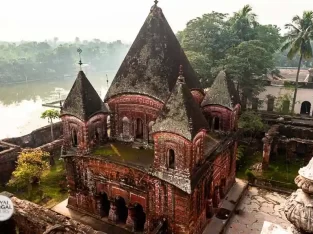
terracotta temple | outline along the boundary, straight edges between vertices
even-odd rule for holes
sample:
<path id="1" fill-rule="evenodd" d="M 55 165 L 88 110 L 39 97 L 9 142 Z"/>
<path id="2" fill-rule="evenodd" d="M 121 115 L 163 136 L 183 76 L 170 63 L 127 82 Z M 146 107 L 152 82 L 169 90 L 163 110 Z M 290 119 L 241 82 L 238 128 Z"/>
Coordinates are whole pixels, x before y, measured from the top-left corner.
<path id="1" fill-rule="evenodd" d="M 206 94 L 195 73 L 160 8 L 155 4 L 152 8 L 138 35 L 121 65 L 103 101 L 88 80 L 84 72 L 80 71 L 72 88 L 61 109 L 61 116 L 64 128 L 64 144 L 61 155 L 65 159 L 69 192 L 68 207 L 116 226 L 122 230 L 150 233 L 201 233 L 235 181 L 237 139 L 237 124 L 240 107 L 233 84 L 227 79 L 225 74 L 222 70 Z"/>

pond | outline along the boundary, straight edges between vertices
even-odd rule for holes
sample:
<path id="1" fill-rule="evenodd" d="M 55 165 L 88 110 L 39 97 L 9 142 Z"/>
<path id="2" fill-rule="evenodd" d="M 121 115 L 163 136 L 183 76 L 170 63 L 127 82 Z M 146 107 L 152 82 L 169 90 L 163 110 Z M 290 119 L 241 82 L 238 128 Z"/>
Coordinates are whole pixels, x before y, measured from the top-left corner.
<path id="1" fill-rule="evenodd" d="M 41 81 L 10 85 L 0 85 L 0 139 L 11 137 L 15 137 L 27 134 L 33 130 L 44 126 L 48 124 L 48 121 L 40 118 L 42 112 L 48 109 L 47 107 L 43 107 L 42 104 L 53 101 L 56 101 L 60 99 L 65 99 L 71 88 L 76 77 L 74 76 L 68 79 L 45 81 Z M 109 71 L 102 74 L 86 74 L 92 84 L 103 100 L 108 88 L 106 80 L 106 75 L 108 76 L 109 86 L 115 75 L 116 71 Z"/>

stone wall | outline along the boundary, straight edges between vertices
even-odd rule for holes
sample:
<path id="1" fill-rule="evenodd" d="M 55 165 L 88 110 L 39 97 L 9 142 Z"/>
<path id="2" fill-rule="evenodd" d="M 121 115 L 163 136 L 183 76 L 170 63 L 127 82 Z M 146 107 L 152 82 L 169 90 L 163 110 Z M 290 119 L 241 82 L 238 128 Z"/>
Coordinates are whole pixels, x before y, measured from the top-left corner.
<path id="1" fill-rule="evenodd" d="M 29 134 L 19 137 L 12 138 L 8 138 L 1 140 L 15 145 L 17 145 L 23 148 L 27 148 L 27 147 L 31 148 L 35 148 L 48 143 L 51 142 L 51 130 L 50 125 L 47 125 L 47 126 L 37 129 L 33 131 Z M 54 133 L 54 138 L 57 139 L 61 137 L 63 133 L 63 127 L 62 122 L 58 122 L 53 125 Z"/>
<path id="2" fill-rule="evenodd" d="M 42 128 L 35 130 L 29 134 L 24 136 L 12 138 L 7 138 L 0 141 L 0 147 L 5 149 L 0 152 L 0 173 L 1 171 L 0 184 L 2 186 L 6 184 L 10 178 L 12 173 L 15 169 L 17 159 L 18 155 L 22 148 L 40 148 L 43 150 L 55 155 L 59 152 L 63 142 L 63 140 L 59 139 L 62 135 L 63 131 L 63 127 L 61 122 L 59 122 L 54 124 L 54 136 L 56 140 L 51 143 L 51 131 L 50 124 Z"/>
<path id="3" fill-rule="evenodd" d="M 15 168 L 15 163 L 17 159 L 18 153 L 20 152 L 21 148 L 18 146 L 1 141 L 0 142 L 0 146 L 6 150 L 0 151 L 0 170 L 1 174 L 0 179 L 0 185 L 4 185 L 10 178 L 11 175 Z"/>
<path id="4" fill-rule="evenodd" d="M 1 233 L 10 234 L 16 234 L 16 227 L 19 231 L 19 233 L 26 234 L 87 234 L 106 234 L 103 232 L 97 231 L 92 228 L 91 227 L 70 219 L 51 210 L 25 200 L 21 200 L 15 197 L 11 194 L 5 192 L 0 195 L 4 195 L 10 197 L 13 203 L 14 207 L 14 213 L 12 217 L 9 221 L 4 222 L 0 222 L 0 227 Z"/>

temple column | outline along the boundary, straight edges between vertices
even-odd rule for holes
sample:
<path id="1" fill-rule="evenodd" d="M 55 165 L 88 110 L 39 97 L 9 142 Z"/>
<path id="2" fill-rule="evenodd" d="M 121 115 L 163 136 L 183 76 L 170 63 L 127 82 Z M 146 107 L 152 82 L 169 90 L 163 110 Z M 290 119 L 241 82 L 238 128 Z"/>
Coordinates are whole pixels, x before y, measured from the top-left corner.
<path id="1" fill-rule="evenodd" d="M 133 205 L 129 205 L 128 210 L 128 214 L 126 222 L 126 225 L 133 231 L 135 231 L 135 224 L 136 214 L 135 207 Z"/>
<path id="2" fill-rule="evenodd" d="M 267 136 L 262 139 L 263 143 L 263 152 L 262 169 L 264 170 L 268 168 L 270 159 L 271 147 L 272 140 Z"/>
<path id="3" fill-rule="evenodd" d="M 108 219 L 116 223 L 119 220 L 117 208 L 115 201 L 111 201 L 110 205 L 110 209 Z"/>
<path id="4" fill-rule="evenodd" d="M 213 202 L 211 198 L 209 199 L 207 199 L 206 202 L 206 217 L 208 218 L 212 218 L 213 214 L 214 214 L 213 209 Z"/>

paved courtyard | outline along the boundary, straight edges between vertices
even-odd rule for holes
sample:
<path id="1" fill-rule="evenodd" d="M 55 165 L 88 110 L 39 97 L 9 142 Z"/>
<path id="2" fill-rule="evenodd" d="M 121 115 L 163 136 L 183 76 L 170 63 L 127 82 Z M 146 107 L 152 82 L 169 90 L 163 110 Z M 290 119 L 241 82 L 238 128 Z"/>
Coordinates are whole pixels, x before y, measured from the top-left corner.
<path id="1" fill-rule="evenodd" d="M 285 202 L 288 195 L 282 194 L 261 189 L 253 187 L 249 187 L 245 197 L 243 197 L 241 202 L 238 207 L 240 211 L 239 215 L 234 214 L 227 228 L 226 234 L 260 234 L 263 226 L 264 221 L 275 223 L 286 229 L 289 225 L 289 223 L 286 219 L 283 211 Z"/>

